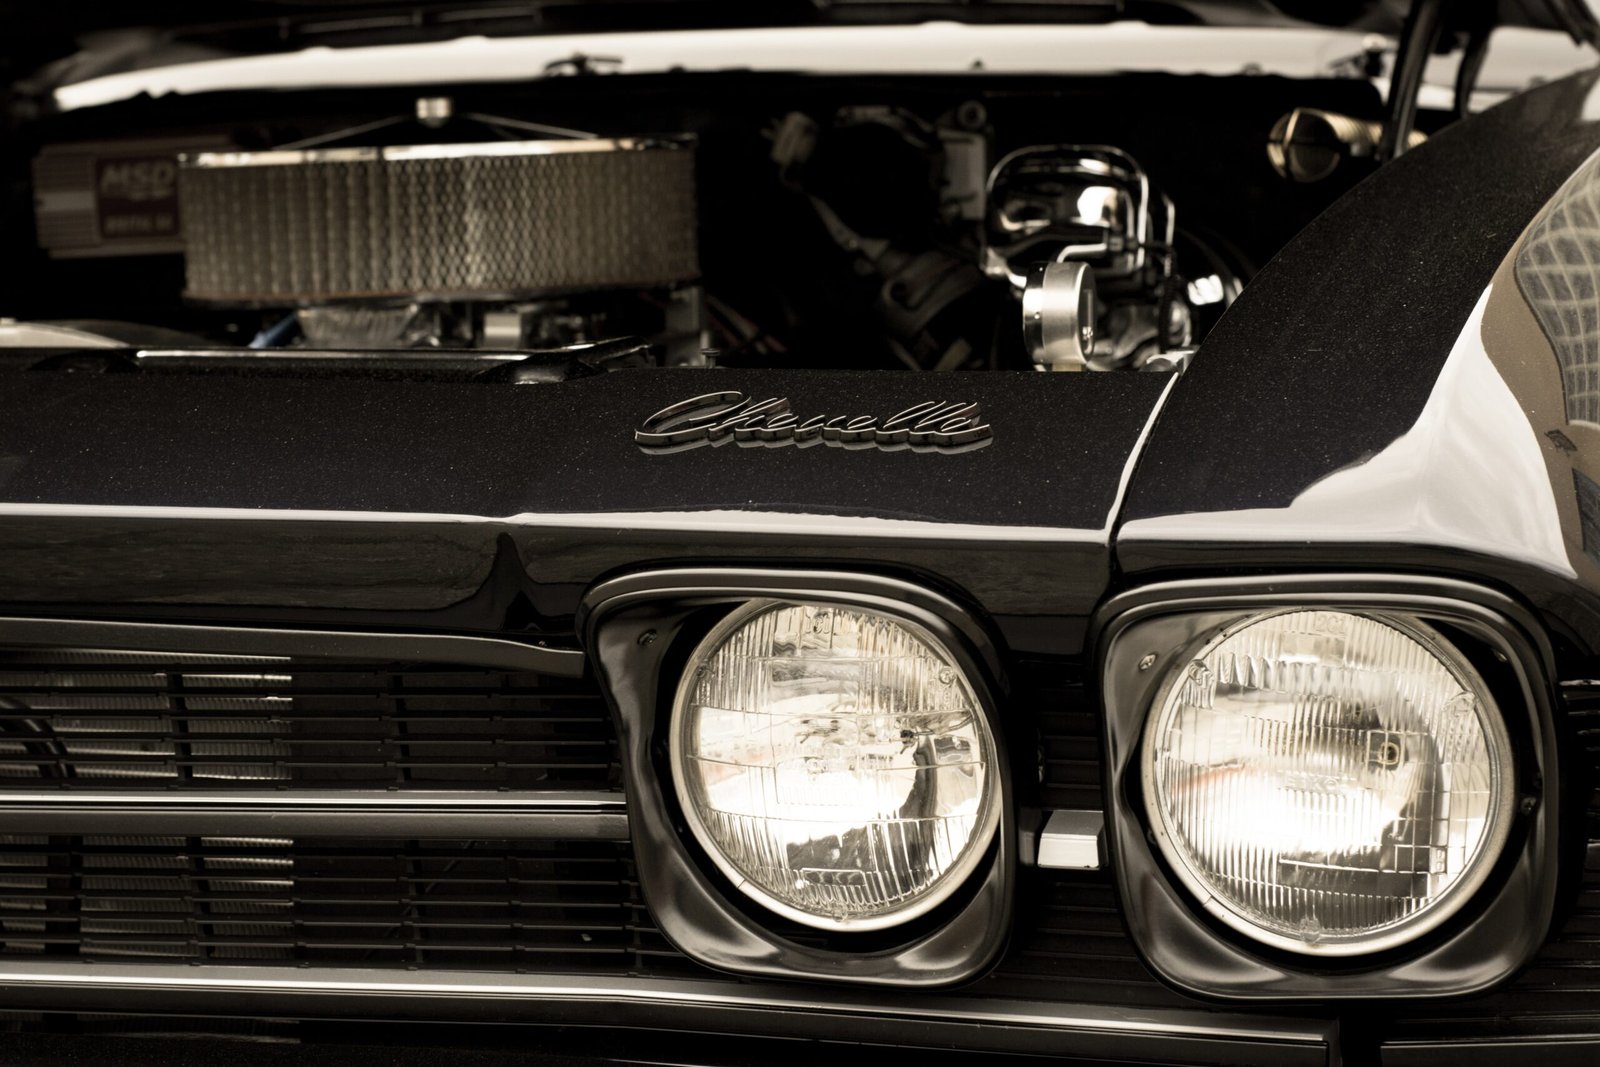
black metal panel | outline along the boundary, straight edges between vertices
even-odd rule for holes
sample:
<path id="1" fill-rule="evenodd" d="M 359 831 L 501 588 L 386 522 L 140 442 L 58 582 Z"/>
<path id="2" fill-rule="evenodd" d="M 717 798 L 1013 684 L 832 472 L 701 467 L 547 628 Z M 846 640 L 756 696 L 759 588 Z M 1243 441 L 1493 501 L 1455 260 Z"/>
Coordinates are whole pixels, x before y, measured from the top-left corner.
<path id="1" fill-rule="evenodd" d="M 80 1067 L 87 1063 L 113 1063 L 120 1067 L 173 1067 L 175 1056 L 196 1064 L 226 1063 L 231 1067 L 651 1067 L 665 1063 L 709 1067 L 811 1067 L 825 1061 L 860 1062 L 871 1057 L 906 1058 L 908 1049 L 878 1032 L 859 1043 L 794 1040 L 779 1036 L 631 1030 L 620 1027 L 597 1028 L 419 1024 L 397 1022 L 214 1018 L 151 1018 L 127 1015 L 13 1013 L 0 1013 L 8 1067 Z M 1044 1038 L 1029 1049 L 1025 1038 L 1007 1053 L 983 1048 L 917 1048 L 913 1054 L 917 1067 L 1104 1067 L 1103 1048 L 1083 1048 L 1090 1042 L 1078 1038 L 1058 1043 L 1072 1050 L 1062 1055 Z M 1178 1046 L 1186 1063 L 1237 1062 L 1241 1050 L 1222 1051 L 1169 1038 L 1165 1053 Z M 1150 1062 L 1151 1042 L 1126 1037 L 1112 1051 L 1121 1062 Z M 1277 1050 L 1276 1063 L 1323 1063 L 1317 1049 Z M 995 1034 L 989 1045 L 1013 1044 L 1013 1034 Z"/>
<path id="2" fill-rule="evenodd" d="M 584 676 L 584 653 L 571 647 L 557 647 L 545 639 L 534 642 L 507 638 L 383 632 L 182 625 L 61 618 L 0 618 L 0 647 L 59 648 L 82 650 L 98 648 L 123 651 L 200 653 L 249 657 L 299 657 L 312 661 L 344 660 L 349 661 L 460 663 L 567 678 Z"/>
<path id="3" fill-rule="evenodd" d="M 481 1019 L 487 1011 L 499 1022 L 513 1015 L 519 1022 L 693 1034 L 699 1049 L 705 1033 L 784 1039 L 811 1064 L 835 1052 L 845 1062 L 857 1062 L 881 1049 L 885 1056 L 903 1059 L 909 1050 L 920 1063 L 925 1049 L 971 1054 L 1027 1054 L 1050 1056 L 1052 1063 L 1131 1063 L 1229 1067 L 1243 1063 L 1327 1067 L 1332 1027 L 1319 1018 L 1268 1019 L 1202 1011 L 1130 1011 L 1113 1007 L 1073 1009 L 1036 1001 L 987 1001 L 958 997 L 823 997 L 811 986 L 768 991 L 725 979 L 682 982 L 584 977 L 527 981 L 525 993 L 503 984 L 480 996 L 395 972 L 378 988 L 319 982 L 317 973 L 293 973 L 277 989 L 261 994 L 222 982 L 230 968 L 175 968 L 187 1013 L 259 1017 L 270 1008 L 288 1008 L 287 1018 L 325 1019 L 340 1015 L 376 1022 Z M 169 1010 L 174 987 L 152 988 L 119 978 L 93 983 L 47 982 L 39 985 L 14 975 L 0 976 L 0 989 L 13 1009 L 131 1013 Z M 656 1045 L 650 1062 L 665 1062 L 672 1046 L 665 1040 Z M 481 1049 L 485 1030 L 480 1021 L 464 1044 Z M 521 1048 L 526 1053 L 539 1045 L 538 1033 L 524 1030 Z M 313 1062 L 314 1051 L 296 1049 L 295 1064 Z M 760 1054 L 733 1059 L 735 1063 L 775 1062 Z M 118 1054 L 103 1043 L 94 1050 L 101 1060 Z M 667 1062 L 702 1064 L 690 1055 Z M 474 1062 L 458 1053 L 451 1064 Z"/>
<path id="4" fill-rule="evenodd" d="M 3 498 L 14 503 L 370 512 L 461 517 L 738 510 L 766 514 L 860 516 L 954 524 L 1018 525 L 1100 533 L 1108 520 L 1125 464 L 1168 380 L 1164 375 L 1043 376 L 1030 374 L 908 375 L 897 373 L 667 370 L 624 371 L 540 388 L 430 382 L 236 378 L 219 374 L 184 376 L 103 375 L 86 379 L 47 373 L 8 375 L 0 395 L 0 451 L 13 457 Z M 706 448 L 667 456 L 641 453 L 632 432 L 651 414 L 681 400 L 726 389 L 756 397 L 787 397 L 798 416 L 889 416 L 930 399 L 976 403 L 995 432 L 992 446 L 960 455 L 822 448 Z M 151 412 L 176 416 L 152 422 Z"/>

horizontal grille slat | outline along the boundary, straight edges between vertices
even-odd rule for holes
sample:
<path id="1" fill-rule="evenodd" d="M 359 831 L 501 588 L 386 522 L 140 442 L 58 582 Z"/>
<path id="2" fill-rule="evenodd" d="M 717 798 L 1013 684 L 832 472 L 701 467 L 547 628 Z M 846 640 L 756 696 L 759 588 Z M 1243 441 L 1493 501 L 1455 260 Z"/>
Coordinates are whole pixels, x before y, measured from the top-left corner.
<path id="1" fill-rule="evenodd" d="M 1014 719 L 1037 722 L 1038 783 L 1036 796 L 1030 802 L 1043 809 L 1101 810 L 1103 806 L 1103 779 L 1098 722 L 1078 666 L 1057 660 L 1022 660 L 1015 669 Z"/>
<path id="2" fill-rule="evenodd" d="M 1123 924 L 1114 889 L 1106 872 L 1073 872 L 1026 868 L 1018 872 L 1015 930 L 1010 949 L 995 971 L 972 988 L 975 994 L 1133 1007 L 1192 1006 L 1192 1002 L 1164 986 L 1143 964 Z"/>
<path id="3" fill-rule="evenodd" d="M 223 790 L 233 787 L 542 790 L 617 790 L 621 780 L 609 714 L 592 680 L 448 663 L 352 661 L 69 648 L 0 648 L 0 799 L 7 790 L 123 788 Z"/>
<path id="4" fill-rule="evenodd" d="M 317 839 L 113 838 L 0 835 L 0 956 L 91 961 L 135 958 L 155 962 L 377 966 L 632 973 L 651 957 L 652 972 L 683 963 L 661 942 L 641 905 L 628 847 L 619 843 Z"/>
<path id="5" fill-rule="evenodd" d="M 1573 735 L 1573 741 L 1585 757 L 1582 761 L 1589 836 L 1590 840 L 1600 840 L 1600 679 L 1563 682 L 1560 688 L 1566 723 Z"/>

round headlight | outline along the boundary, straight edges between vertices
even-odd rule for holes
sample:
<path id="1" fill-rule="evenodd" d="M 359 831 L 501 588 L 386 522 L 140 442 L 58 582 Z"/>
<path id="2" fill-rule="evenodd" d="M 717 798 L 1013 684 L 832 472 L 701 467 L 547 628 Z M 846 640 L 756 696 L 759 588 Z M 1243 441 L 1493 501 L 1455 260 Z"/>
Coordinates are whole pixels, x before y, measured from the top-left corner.
<path id="1" fill-rule="evenodd" d="M 880 929 L 923 914 L 955 891 L 980 862 L 999 824 L 1000 788 L 995 742 L 970 680 L 933 635 L 914 623 L 865 610 L 827 604 L 757 601 L 738 610 L 714 629 L 693 653 L 677 695 L 669 737 L 672 774 L 689 826 L 712 860 L 745 894 L 783 916 L 824 929 Z"/>
<path id="2" fill-rule="evenodd" d="M 1223 921 L 1265 943 L 1295 951 L 1344 956 L 1375 951 L 1407 941 L 1444 920 L 1480 886 L 1504 845 L 1512 812 L 1514 782 L 1508 733 L 1481 677 L 1451 644 L 1421 621 L 1401 617 L 1304 610 L 1258 616 L 1228 628 L 1174 672 L 1148 722 L 1143 753 L 1144 797 L 1161 850 L 1182 881 Z"/>

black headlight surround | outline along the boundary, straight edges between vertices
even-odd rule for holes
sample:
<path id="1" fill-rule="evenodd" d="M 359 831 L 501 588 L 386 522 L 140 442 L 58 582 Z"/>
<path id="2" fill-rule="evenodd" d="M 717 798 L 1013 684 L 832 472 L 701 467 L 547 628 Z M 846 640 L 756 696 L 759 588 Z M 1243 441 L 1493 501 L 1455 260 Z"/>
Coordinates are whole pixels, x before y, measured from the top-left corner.
<path id="1" fill-rule="evenodd" d="M 1110 600 L 1096 619 L 1096 657 L 1102 682 L 1107 782 L 1107 846 L 1129 929 L 1146 962 L 1166 981 L 1196 996 L 1244 1000 L 1307 1000 L 1433 997 L 1476 993 L 1503 981 L 1524 965 L 1543 943 L 1554 907 L 1559 861 L 1559 791 L 1556 731 L 1551 705 L 1552 658 L 1539 626 L 1516 602 L 1494 591 L 1455 580 L 1370 575 L 1306 575 L 1266 579 L 1185 581 L 1146 587 Z M 1488 880 L 1454 916 L 1411 943 L 1368 956 L 1322 959 L 1273 950 L 1207 917 L 1163 861 L 1146 825 L 1140 777 L 1145 723 L 1172 667 L 1226 623 L 1260 613 L 1299 607 L 1413 615 L 1465 636 L 1502 664 L 1512 687 L 1495 692 L 1511 736 L 1518 807 L 1507 844 Z M 1140 665 L 1153 651 L 1157 659 L 1141 670 Z"/>
<path id="2" fill-rule="evenodd" d="M 593 588 L 583 602 L 578 624 L 615 718 L 629 810 L 629 821 L 642 893 L 662 934 L 687 956 L 709 966 L 741 974 L 921 988 L 947 986 L 971 979 L 989 968 L 1004 949 L 1011 925 L 1016 832 L 1009 752 L 995 701 L 1004 681 L 994 641 L 968 610 L 935 592 L 901 580 L 852 572 L 713 569 L 656 570 L 609 580 Z M 925 916 L 899 927 L 867 934 L 838 934 L 818 945 L 815 929 L 801 941 L 788 936 L 792 922 L 764 914 L 712 867 L 685 825 L 665 756 L 665 730 L 686 655 L 718 618 L 755 599 L 824 601 L 872 610 L 918 623 L 940 641 L 970 678 L 995 739 L 1001 808 L 996 838 L 967 884 Z"/>

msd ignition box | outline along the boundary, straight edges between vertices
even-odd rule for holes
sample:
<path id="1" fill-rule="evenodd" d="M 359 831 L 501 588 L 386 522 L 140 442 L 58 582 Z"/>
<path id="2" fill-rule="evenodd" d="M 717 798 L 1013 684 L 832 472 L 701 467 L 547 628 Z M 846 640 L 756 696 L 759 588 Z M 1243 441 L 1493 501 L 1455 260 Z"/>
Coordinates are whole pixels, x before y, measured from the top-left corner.
<path id="1" fill-rule="evenodd" d="M 36 227 L 40 245 L 56 258 L 175 253 L 183 251 L 182 224 L 178 195 L 178 155 L 229 147 L 229 140 L 214 136 L 86 142 L 46 146 L 33 162 Z"/>

